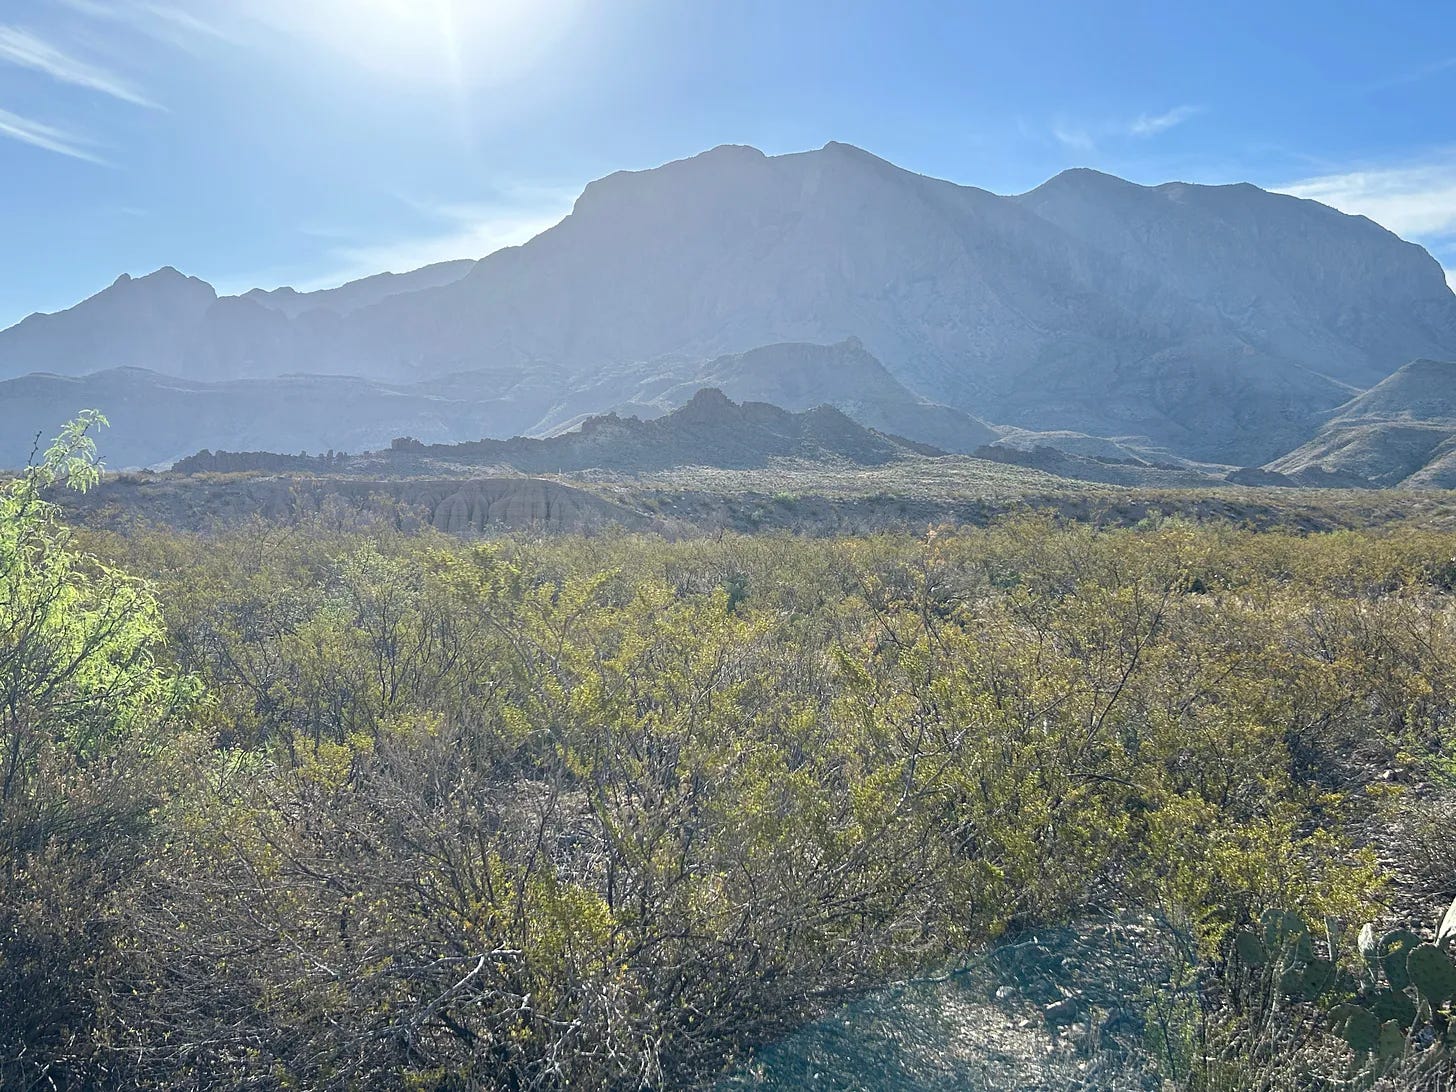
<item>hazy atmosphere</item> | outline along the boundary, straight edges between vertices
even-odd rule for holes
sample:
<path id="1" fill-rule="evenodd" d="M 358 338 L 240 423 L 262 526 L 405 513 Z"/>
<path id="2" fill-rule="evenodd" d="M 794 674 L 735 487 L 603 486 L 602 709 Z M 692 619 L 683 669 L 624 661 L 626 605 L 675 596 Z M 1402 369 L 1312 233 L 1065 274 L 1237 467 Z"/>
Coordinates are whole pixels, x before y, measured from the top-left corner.
<path id="1" fill-rule="evenodd" d="M 747 143 L 774 154 L 838 141 L 856 144 L 911 170 L 1004 194 L 1026 191 L 1068 166 L 1091 166 L 1141 183 L 1245 181 L 1314 198 L 1374 219 L 1456 265 L 1456 159 L 1447 117 L 1456 79 L 1456 14 L 1440 3 L 1321 3 L 1190 5 L 686 4 L 417 0 L 230 1 L 20 0 L 0 12 L 0 135 L 5 141 L 0 220 L 9 253 L 65 253 L 66 262 L 8 264 L 0 273 L 0 325 L 67 306 L 116 278 L 172 265 L 230 292 L 280 286 L 315 288 L 517 244 L 562 217 L 586 182 L 617 169 L 644 169 L 724 143 Z"/>
<path id="2" fill-rule="evenodd" d="M 1441 1092 L 1456 1087 L 1456 138 L 1456 11 L 1435 4 L 870 4 L 541 0 L 28 0 L 0 5 L 0 947 L 0 1092 L 195 1090 L 1050 1092 Z"/>

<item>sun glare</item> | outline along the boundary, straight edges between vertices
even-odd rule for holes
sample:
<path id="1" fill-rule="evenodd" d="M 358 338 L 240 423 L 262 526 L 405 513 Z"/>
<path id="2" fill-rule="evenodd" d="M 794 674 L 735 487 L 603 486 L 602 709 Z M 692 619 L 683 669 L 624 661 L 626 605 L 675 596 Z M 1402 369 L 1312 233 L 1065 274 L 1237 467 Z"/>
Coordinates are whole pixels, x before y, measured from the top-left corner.
<path id="1" fill-rule="evenodd" d="M 319 44 L 349 62 L 390 80 L 414 83 L 448 82 L 473 86 L 502 84 L 520 76 L 546 56 L 580 11 L 580 0 L 327 0 L 309 5 L 283 4 L 274 4 L 272 21 Z"/>

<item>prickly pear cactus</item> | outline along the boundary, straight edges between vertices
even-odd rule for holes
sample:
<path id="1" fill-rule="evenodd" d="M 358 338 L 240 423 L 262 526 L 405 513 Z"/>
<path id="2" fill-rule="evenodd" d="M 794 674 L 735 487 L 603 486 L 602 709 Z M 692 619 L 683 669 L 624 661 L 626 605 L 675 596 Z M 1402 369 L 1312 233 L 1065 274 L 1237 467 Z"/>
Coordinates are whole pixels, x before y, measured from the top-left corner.
<path id="1" fill-rule="evenodd" d="M 1456 996 L 1456 965 L 1450 956 L 1435 944 L 1420 944 L 1410 951 L 1407 960 L 1408 977 L 1422 999 L 1434 1009 Z"/>
<path id="2" fill-rule="evenodd" d="M 1417 1007 L 1407 994 L 1391 990 L 1382 990 L 1366 1001 L 1364 1006 L 1382 1023 L 1394 1021 L 1404 1028 L 1409 1029 L 1417 1018 Z"/>
<path id="3" fill-rule="evenodd" d="M 1400 1057 L 1404 1054 L 1407 1043 L 1405 1034 L 1397 1022 L 1392 1020 L 1386 1022 L 1380 1026 L 1378 1045 L 1378 1054 L 1384 1060 L 1393 1060 Z"/>
<path id="4" fill-rule="evenodd" d="M 1303 969 L 1301 982 L 1303 998 L 1313 1001 L 1324 995 L 1335 984 L 1337 976 L 1335 963 L 1331 960 L 1313 956 Z"/>
<path id="5" fill-rule="evenodd" d="M 1242 929 L 1235 934 L 1235 948 L 1239 958 L 1244 964 L 1250 967 L 1260 967 L 1268 963 L 1268 953 L 1262 941 L 1252 930 Z"/>
<path id="6" fill-rule="evenodd" d="M 1356 1004 L 1343 1004 L 1330 1011 L 1331 1025 L 1336 1034 L 1343 1038 L 1358 1055 L 1368 1055 L 1380 1046 L 1382 1023 L 1374 1014 Z"/>
<path id="7" fill-rule="evenodd" d="M 1278 979 L 1278 986 L 1281 993 L 1287 997 L 1303 997 L 1305 992 L 1304 973 L 1303 968 L 1297 964 L 1284 964 Z"/>
<path id="8" fill-rule="evenodd" d="M 1397 929 L 1386 934 L 1379 943 L 1380 959 L 1387 981 L 1394 990 L 1403 990 L 1409 986 L 1410 982 L 1406 964 L 1409 952 L 1422 943 L 1422 938 L 1408 929 Z"/>
<path id="9" fill-rule="evenodd" d="M 1266 967 L 1270 982 L 1286 997 L 1307 1001 L 1352 999 L 1329 1010 L 1329 1027 L 1376 1071 L 1387 1071 L 1393 1062 L 1415 1049 L 1456 1050 L 1456 1016 L 1446 1006 L 1456 999 L 1456 908 L 1454 904 L 1437 926 L 1437 943 L 1428 943 L 1410 929 L 1395 929 L 1377 938 L 1373 923 L 1361 927 L 1355 941 L 1368 973 L 1359 979 L 1340 972 L 1339 924 L 1326 922 L 1330 959 L 1318 955 L 1305 923 L 1292 912 L 1273 910 L 1262 916 L 1258 930 L 1246 930 L 1235 939 L 1240 960 L 1249 967 Z"/>
<path id="10" fill-rule="evenodd" d="M 1307 926 L 1299 915 L 1291 911 L 1275 909 L 1269 909 L 1260 917 L 1263 928 L 1263 944 L 1271 954 L 1289 951 L 1301 960 L 1308 959 L 1313 952 Z"/>

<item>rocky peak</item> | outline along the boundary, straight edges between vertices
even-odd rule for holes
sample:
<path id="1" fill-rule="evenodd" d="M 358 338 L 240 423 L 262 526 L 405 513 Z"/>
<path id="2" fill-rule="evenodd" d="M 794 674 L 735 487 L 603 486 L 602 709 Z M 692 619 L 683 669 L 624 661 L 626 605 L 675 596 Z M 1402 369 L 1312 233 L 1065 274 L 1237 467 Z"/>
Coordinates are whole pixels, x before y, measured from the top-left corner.
<path id="1" fill-rule="evenodd" d="M 737 408 L 737 404 L 730 400 L 722 390 L 715 387 L 703 387 L 677 412 L 697 418 L 724 417 Z"/>

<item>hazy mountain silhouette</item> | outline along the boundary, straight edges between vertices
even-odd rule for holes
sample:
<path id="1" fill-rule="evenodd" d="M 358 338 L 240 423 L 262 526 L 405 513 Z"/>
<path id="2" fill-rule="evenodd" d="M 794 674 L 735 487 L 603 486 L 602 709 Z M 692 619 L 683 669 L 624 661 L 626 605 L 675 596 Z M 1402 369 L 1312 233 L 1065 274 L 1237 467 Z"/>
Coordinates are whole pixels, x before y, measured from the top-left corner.
<path id="1" fill-rule="evenodd" d="M 79 373 L 127 363 L 201 380 L 302 372 L 353 374 L 400 384 L 485 369 L 519 384 L 548 371 L 564 398 L 618 377 L 577 415 L 620 403 L 665 363 L 703 361 L 783 342 L 834 343 L 852 336 L 916 397 L 1003 425 L 1104 435 L 1138 435 L 1183 455 L 1246 464 L 1263 462 L 1305 441 L 1333 409 L 1412 358 L 1456 358 L 1456 300 L 1431 256 L 1364 218 L 1249 186 L 1135 185 L 1090 170 L 1067 171 L 1027 194 L 1009 197 L 916 175 L 845 144 L 771 158 L 751 148 L 726 146 L 652 170 L 614 174 L 588 185 L 565 220 L 521 246 L 498 251 L 460 272 L 455 265 L 313 295 L 213 298 L 209 287 L 170 271 L 119 283 L 67 312 L 30 318 L 0 335 L 0 376 L 40 370 Z"/>
<path id="2" fill-rule="evenodd" d="M 833 404 L 860 423 L 947 450 L 968 453 L 998 437 L 986 424 L 964 413 L 915 397 L 858 345 L 848 342 L 831 346 L 779 345 L 713 361 L 656 369 L 646 380 L 635 374 L 603 378 L 576 390 L 552 368 L 462 373 L 406 385 L 348 376 L 294 375 L 207 382 L 180 379 L 140 368 L 114 368 L 79 377 L 38 373 L 0 382 L 0 466 L 17 466 L 30 455 L 37 435 L 51 437 L 78 407 L 99 408 L 112 423 L 100 440 L 110 465 L 118 468 L 163 466 L 201 449 L 287 453 L 359 452 L 388 446 L 392 439 L 406 434 L 428 444 L 452 444 L 485 438 L 566 432 L 602 411 L 653 419 L 684 404 L 704 387 L 718 387 L 740 400 L 770 401 L 792 411 Z"/>
<path id="3" fill-rule="evenodd" d="M 765 467 L 775 459 L 826 460 L 874 466 L 913 456 L 944 454 L 938 449 L 864 427 L 829 405 L 795 413 L 760 401 L 735 402 L 718 390 L 704 387 L 678 409 L 649 420 L 607 414 L 586 419 L 570 431 L 543 438 L 485 439 L 467 443 L 426 445 L 407 437 L 385 452 L 359 454 L 332 462 L 260 452 L 203 452 L 178 462 L 174 468 L 180 473 L 305 469 L 397 475 L 438 470 L 442 464 L 544 473 L 598 469 L 637 472 L 692 465 L 739 469 Z"/>

